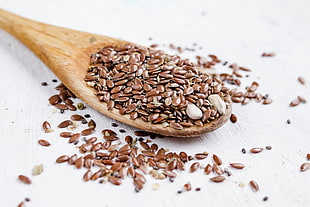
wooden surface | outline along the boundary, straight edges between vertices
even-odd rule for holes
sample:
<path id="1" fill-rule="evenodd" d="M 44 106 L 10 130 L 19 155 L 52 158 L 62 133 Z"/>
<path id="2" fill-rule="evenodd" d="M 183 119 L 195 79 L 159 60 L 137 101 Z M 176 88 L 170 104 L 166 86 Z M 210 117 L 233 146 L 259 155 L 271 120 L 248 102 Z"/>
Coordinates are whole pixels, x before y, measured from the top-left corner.
<path id="1" fill-rule="evenodd" d="M 219 130 L 197 138 L 185 139 L 155 139 L 156 144 L 174 151 L 185 151 L 191 154 L 205 151 L 218 154 L 227 166 L 229 162 L 241 162 L 246 164 L 246 169 L 239 171 L 231 169 L 233 175 L 224 182 L 219 184 L 209 183 L 209 176 L 203 175 L 202 171 L 191 174 L 186 172 L 180 173 L 175 182 L 148 180 L 144 189 L 138 194 L 134 192 L 132 184 L 128 178 L 122 186 L 102 185 L 95 182 L 84 183 L 81 178 L 84 172 L 65 165 L 56 165 L 55 160 L 59 155 L 76 153 L 76 149 L 57 136 L 58 130 L 50 134 L 44 134 L 40 129 L 42 121 L 49 120 L 54 127 L 61 121 L 69 118 L 72 113 L 58 114 L 47 102 L 48 97 L 54 93 L 56 84 L 51 81 L 55 76 L 30 50 L 4 31 L 0 29 L 0 60 L 2 75 L 0 79 L 1 92 L 0 106 L 1 116 L 0 123 L 2 152 L 0 158 L 0 206 L 15 206 L 27 196 L 32 200 L 26 206 L 119 206 L 238 206 L 310 206 L 310 195 L 309 191 L 310 171 L 301 173 L 299 167 L 306 159 L 306 154 L 310 152 L 309 134 L 310 94 L 310 64 L 309 60 L 310 44 L 310 16 L 308 10 L 310 4 L 307 0 L 285 1 L 196 1 L 192 2 L 171 0 L 167 1 L 94 1 L 93 3 L 81 1 L 55 1 L 43 2 L 36 0 L 22 2 L 15 0 L 8 1 L 0 0 L 0 4 L 2 8 L 39 21 L 61 26 L 115 37 L 145 45 L 156 43 L 167 45 L 171 43 L 185 47 L 192 47 L 193 43 L 197 43 L 196 52 L 183 52 L 182 57 L 192 58 L 198 54 L 203 56 L 212 53 L 224 60 L 251 68 L 250 77 L 244 78 L 242 88 L 255 80 L 260 83 L 258 91 L 268 95 L 274 100 L 271 105 L 263 105 L 253 102 L 245 106 L 233 105 L 233 112 L 239 117 L 236 124 L 228 123 Z M 98 129 L 110 127 L 112 120 L 87 107 L 81 114 L 90 113 L 97 122 Z M 241 148 L 264 147 L 271 144 L 272 150 L 266 150 L 259 154 L 241 154 Z M 189 180 L 194 188 L 201 187 L 201 192 L 175 193 Z M 302 104 L 294 108 L 287 106 L 298 95 L 302 95 L 308 100 L 308 104 Z M 29 175 L 34 182 L 28 186 L 16 181 L 19 174 Z M 32 167 L 37 164 L 44 164 L 44 172 L 37 176 L 31 176 Z M 260 192 L 253 192 L 247 184 L 252 178 L 260 184 Z M 44 138 L 52 143 L 52 147 L 46 148 L 37 145 L 38 138 Z M 274 58 L 260 58 L 262 52 L 277 52 Z M 125 128 L 131 135 L 135 129 L 121 124 L 118 129 Z M 301 85 L 297 80 L 298 75 L 306 79 L 306 85 Z M 151 190 L 154 182 L 159 182 L 161 186 L 157 191 Z M 50 84 L 45 87 L 40 85 L 44 80 Z M 269 196 L 268 201 L 262 202 L 263 196 Z M 209 156 L 203 163 L 212 163 Z M 246 187 L 239 187 L 240 182 L 246 183 Z M 291 125 L 286 123 L 287 118 L 291 120 Z"/>

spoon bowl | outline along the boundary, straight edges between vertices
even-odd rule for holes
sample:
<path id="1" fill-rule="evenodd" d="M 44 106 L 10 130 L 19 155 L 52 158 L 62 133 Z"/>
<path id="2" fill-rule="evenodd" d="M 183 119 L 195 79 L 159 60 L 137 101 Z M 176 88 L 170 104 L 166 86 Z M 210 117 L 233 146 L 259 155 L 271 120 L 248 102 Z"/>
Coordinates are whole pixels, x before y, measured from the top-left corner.
<path id="1" fill-rule="evenodd" d="M 96 110 L 103 114 L 121 122 L 138 128 L 147 131 L 167 136 L 186 137 L 191 137 L 198 136 L 204 133 L 212 131 L 222 126 L 229 119 L 231 112 L 231 102 L 229 96 L 226 103 L 226 110 L 225 114 L 216 119 L 201 126 L 193 126 L 180 130 L 169 127 L 163 127 L 159 124 L 153 124 L 149 122 L 145 122 L 139 119 L 132 120 L 129 115 L 120 115 L 117 109 L 108 110 L 105 102 L 100 102 L 94 92 L 93 88 L 87 86 L 84 80 L 90 60 L 90 55 L 97 52 L 102 48 L 108 46 L 121 46 L 131 43 L 126 41 L 102 35 L 98 35 L 89 33 L 55 26 L 42 23 L 21 17 L 1 9 L 0 10 L 0 27 L 18 39 L 29 48 L 48 66 L 64 85 L 83 101 Z"/>

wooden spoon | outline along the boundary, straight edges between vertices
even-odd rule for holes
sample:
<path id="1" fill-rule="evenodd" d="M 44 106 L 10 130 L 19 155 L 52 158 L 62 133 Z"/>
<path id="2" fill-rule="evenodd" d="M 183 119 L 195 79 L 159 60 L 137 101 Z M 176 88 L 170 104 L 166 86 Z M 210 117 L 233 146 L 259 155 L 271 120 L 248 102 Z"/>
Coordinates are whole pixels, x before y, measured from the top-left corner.
<path id="1" fill-rule="evenodd" d="M 90 60 L 90 55 L 97 52 L 100 49 L 106 46 L 119 46 L 130 43 L 129 42 L 105 36 L 88 33 L 54 26 L 38 22 L 21 17 L 0 9 L 0 27 L 18 39 L 28 47 L 52 70 L 62 83 L 74 93 L 78 97 L 93 108 L 107 116 L 124 123 L 146 131 L 168 136 L 187 137 L 197 136 L 207 132 L 213 131 L 223 125 L 228 119 L 231 113 L 231 102 L 228 100 L 225 114 L 201 127 L 197 126 L 190 127 L 179 130 L 169 127 L 164 128 L 159 124 L 152 124 L 149 122 L 145 122 L 139 119 L 131 120 L 129 115 L 120 115 L 118 110 L 114 109 L 109 111 L 107 109 L 106 103 L 100 102 L 94 93 L 94 89 L 86 85 L 84 79 Z"/>

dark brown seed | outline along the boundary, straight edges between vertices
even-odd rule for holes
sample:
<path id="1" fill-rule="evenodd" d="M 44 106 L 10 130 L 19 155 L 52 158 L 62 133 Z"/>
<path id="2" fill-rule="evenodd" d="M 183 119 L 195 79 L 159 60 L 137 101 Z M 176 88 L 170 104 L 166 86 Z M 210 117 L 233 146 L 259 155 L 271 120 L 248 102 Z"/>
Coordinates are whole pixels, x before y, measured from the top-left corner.
<path id="1" fill-rule="evenodd" d="M 28 177 L 24 175 L 19 175 L 18 178 L 20 181 L 26 184 L 31 184 L 32 182 L 29 177 Z"/>
<path id="2" fill-rule="evenodd" d="M 137 136 L 146 137 L 144 136 L 149 136 L 149 133 L 144 131 L 136 131 L 133 133 Z"/>
<path id="3" fill-rule="evenodd" d="M 85 181 L 89 181 L 91 179 L 92 175 L 92 174 L 91 170 L 87 170 L 85 174 L 83 176 L 83 180 Z"/>
<path id="4" fill-rule="evenodd" d="M 67 108 L 68 107 L 64 104 L 61 104 L 59 103 L 55 105 L 55 107 L 61 110 L 66 110 Z"/>
<path id="5" fill-rule="evenodd" d="M 208 154 L 209 153 L 198 153 L 193 156 L 198 160 L 201 160 L 207 158 Z"/>
<path id="6" fill-rule="evenodd" d="M 71 116 L 71 120 L 76 121 L 81 121 L 86 119 L 82 116 L 77 114 L 75 114 Z"/>
<path id="7" fill-rule="evenodd" d="M 71 132 L 61 132 L 60 135 L 61 137 L 68 138 L 72 136 L 74 134 Z"/>
<path id="8" fill-rule="evenodd" d="M 48 121 L 44 121 L 42 125 L 42 127 L 45 132 L 45 133 L 49 132 L 49 131 L 51 128 L 51 126 L 49 122 Z"/>
<path id="9" fill-rule="evenodd" d="M 81 134 L 79 133 L 75 133 L 77 134 L 73 134 L 70 138 L 68 142 L 70 143 L 74 143 L 75 142 L 79 139 Z"/>
<path id="10" fill-rule="evenodd" d="M 180 152 L 179 155 L 180 159 L 184 162 L 187 162 L 188 160 L 188 155 L 184 152 Z"/>
<path id="11" fill-rule="evenodd" d="M 114 127 L 118 127 L 118 124 L 116 123 L 112 123 L 111 126 Z"/>
<path id="12" fill-rule="evenodd" d="M 94 128 L 89 128 L 81 131 L 81 135 L 86 136 L 87 136 L 94 133 L 95 132 Z"/>
<path id="13" fill-rule="evenodd" d="M 310 161 L 310 153 L 309 154 L 308 153 L 306 157 L 308 161 L 309 159 Z"/>
<path id="14" fill-rule="evenodd" d="M 62 122 L 58 125 L 59 128 L 63 128 L 68 127 L 68 126 L 73 124 L 74 123 L 70 120 L 66 120 Z"/>
<path id="15" fill-rule="evenodd" d="M 51 145 L 48 141 L 41 139 L 37 141 L 39 142 L 38 143 L 42 146 L 46 146 L 46 147 Z"/>
<path id="16" fill-rule="evenodd" d="M 303 172 L 308 170 L 309 168 L 310 170 L 310 163 L 306 162 L 307 163 L 303 163 L 300 167 L 300 170 Z"/>
<path id="17" fill-rule="evenodd" d="M 290 106 L 293 107 L 298 106 L 300 104 L 300 100 L 298 98 L 294 99 L 294 100 L 290 102 Z"/>
<path id="18" fill-rule="evenodd" d="M 236 123 L 237 121 L 237 116 L 235 114 L 231 114 L 230 119 L 230 120 L 232 123 Z"/>
<path id="19" fill-rule="evenodd" d="M 219 183 L 217 182 L 223 182 L 225 179 L 225 177 L 220 175 L 218 176 L 216 176 L 209 179 L 213 182 Z"/>
<path id="20" fill-rule="evenodd" d="M 261 200 L 266 201 L 268 200 L 268 196 L 264 196 L 266 197 L 262 197 L 264 198 Z"/>
<path id="21" fill-rule="evenodd" d="M 94 180 L 92 181 L 96 180 L 102 176 L 102 170 L 101 169 L 99 170 L 92 175 L 91 180 Z"/>
<path id="22" fill-rule="evenodd" d="M 213 154 L 212 159 L 213 157 L 213 161 L 218 165 L 221 165 L 222 164 L 222 160 L 215 154 Z"/>
<path id="23" fill-rule="evenodd" d="M 128 175 L 129 175 L 133 178 L 135 178 L 135 171 L 133 167 L 129 167 L 127 171 Z"/>
<path id="24" fill-rule="evenodd" d="M 88 127 L 92 128 L 96 128 L 96 124 L 94 120 L 91 119 L 88 123 Z"/>
<path id="25" fill-rule="evenodd" d="M 78 169 L 82 168 L 84 165 L 84 159 L 85 158 L 81 157 L 77 159 L 75 163 L 75 167 Z"/>
<path id="26" fill-rule="evenodd" d="M 30 200 L 30 198 L 26 197 L 25 200 L 27 202 L 31 201 Z"/>
<path id="27" fill-rule="evenodd" d="M 271 150 L 273 148 L 269 145 L 265 147 L 267 151 L 268 150 Z"/>
<path id="28" fill-rule="evenodd" d="M 251 151 L 249 152 L 254 153 L 259 153 L 263 151 L 263 148 L 253 148 L 249 150 Z"/>
<path id="29" fill-rule="evenodd" d="M 198 162 L 194 162 L 190 167 L 190 171 L 191 173 L 197 171 L 197 170 L 200 166 L 200 163 Z"/>
<path id="30" fill-rule="evenodd" d="M 246 152 L 246 151 L 243 147 L 241 151 L 244 155 Z"/>
<path id="31" fill-rule="evenodd" d="M 244 164 L 240 163 L 230 163 L 230 166 L 237 169 L 242 169 L 246 166 Z"/>
<path id="32" fill-rule="evenodd" d="M 169 126 L 175 129 L 179 130 L 183 129 L 183 126 L 178 123 L 174 122 L 172 122 L 168 125 L 171 125 Z"/>
<path id="33" fill-rule="evenodd" d="M 121 179 L 114 176 L 109 176 L 108 179 L 109 182 L 115 185 L 121 185 L 122 182 Z"/>
<path id="34" fill-rule="evenodd" d="M 61 102 L 61 97 L 60 99 L 59 95 L 54 95 L 49 98 L 49 102 L 51 105 L 55 105 Z"/>
<path id="35" fill-rule="evenodd" d="M 18 206 L 19 207 L 25 207 L 25 203 L 24 202 L 20 202 Z"/>
<path id="36" fill-rule="evenodd" d="M 63 155 L 59 157 L 56 159 L 57 164 L 58 163 L 63 163 L 68 161 L 69 160 L 69 156 L 67 155 Z"/>
<path id="37" fill-rule="evenodd" d="M 167 170 L 171 171 L 175 169 L 176 169 L 177 165 L 177 159 L 173 159 L 168 163 L 167 168 Z"/>
<path id="38" fill-rule="evenodd" d="M 212 166 L 209 164 L 205 167 L 204 171 L 206 175 L 209 175 L 212 171 Z"/>
<path id="39" fill-rule="evenodd" d="M 146 150 L 150 150 L 150 146 L 145 142 L 140 142 L 141 147 Z"/>
<path id="40" fill-rule="evenodd" d="M 256 181 L 252 180 L 249 182 L 249 183 L 252 188 L 254 191 L 258 191 L 259 190 L 259 186 Z"/>
<path id="41" fill-rule="evenodd" d="M 191 188 L 191 183 L 189 182 L 185 184 L 184 185 L 184 189 L 187 191 L 191 191 L 192 187 Z"/>
<path id="42" fill-rule="evenodd" d="M 146 182 L 146 178 L 141 174 L 137 172 L 135 173 L 136 175 L 135 179 L 139 180 L 144 184 Z"/>
<path id="43" fill-rule="evenodd" d="M 300 76 L 299 78 L 298 76 L 298 80 L 303 86 L 305 83 L 305 79 L 304 78 Z"/>

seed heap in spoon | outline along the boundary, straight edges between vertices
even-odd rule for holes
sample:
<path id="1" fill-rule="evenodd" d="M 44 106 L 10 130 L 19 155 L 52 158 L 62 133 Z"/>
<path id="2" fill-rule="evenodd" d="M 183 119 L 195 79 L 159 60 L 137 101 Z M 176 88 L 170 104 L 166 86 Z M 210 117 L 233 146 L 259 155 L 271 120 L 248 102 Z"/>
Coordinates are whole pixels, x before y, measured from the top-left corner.
<path id="1" fill-rule="evenodd" d="M 202 126 L 207 123 L 216 119 L 225 114 L 226 108 L 226 102 L 229 102 L 229 88 L 225 87 L 221 80 L 212 77 L 207 74 L 200 71 L 198 66 L 192 63 L 187 59 L 182 59 L 176 55 L 169 55 L 160 50 L 156 50 L 129 44 L 121 47 L 105 47 L 96 53 L 91 55 L 91 59 L 89 68 L 85 78 L 86 84 L 96 89 L 95 93 L 100 101 L 107 103 L 108 110 L 117 109 L 121 115 L 129 114 L 131 119 L 138 119 L 155 124 L 160 124 L 164 127 L 171 127 L 175 129 L 181 129 L 195 125 Z"/>

